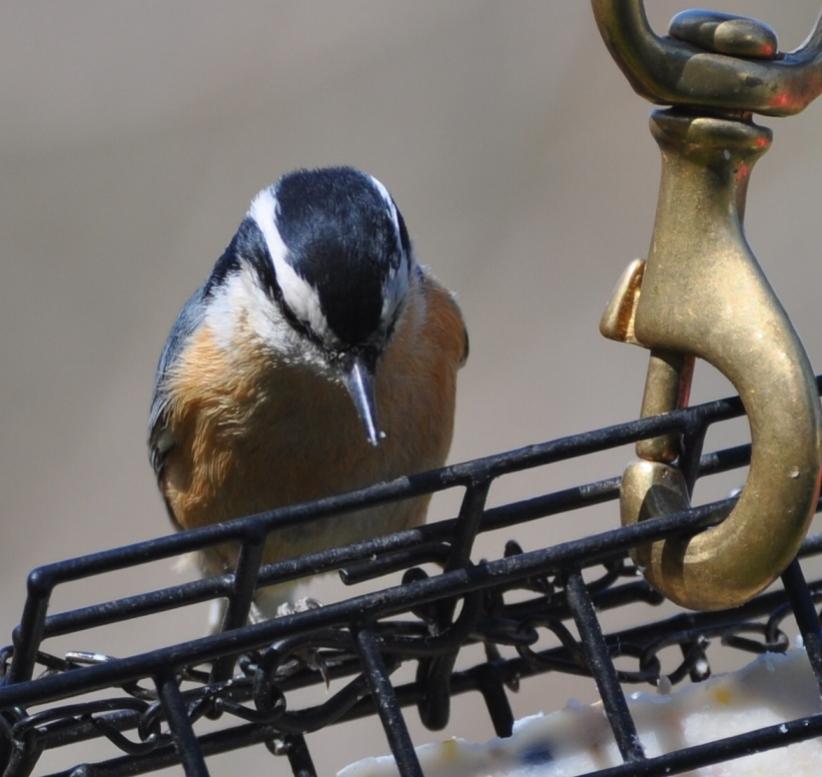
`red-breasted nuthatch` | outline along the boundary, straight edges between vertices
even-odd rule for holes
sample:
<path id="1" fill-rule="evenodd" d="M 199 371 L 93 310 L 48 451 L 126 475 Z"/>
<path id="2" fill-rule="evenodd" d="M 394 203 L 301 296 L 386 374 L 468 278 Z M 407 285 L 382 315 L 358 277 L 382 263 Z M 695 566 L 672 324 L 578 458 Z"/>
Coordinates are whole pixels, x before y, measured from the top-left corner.
<path id="1" fill-rule="evenodd" d="M 237 232 L 206 281 L 185 304 L 172 329 L 159 362 L 150 416 L 149 455 L 172 521 L 179 529 L 191 528 L 327 496 L 443 465 L 452 438 L 456 374 L 468 354 L 467 337 L 461 314 L 452 296 L 415 262 L 404 220 L 390 194 L 378 180 L 354 169 L 341 167 L 289 173 L 257 195 Z M 418 497 L 271 533 L 264 548 L 266 563 L 403 529 L 423 522 L 430 497 Z M 234 566 L 236 550 L 222 546 L 200 553 L 199 563 L 204 574 L 219 574 Z M 259 616 L 271 615 L 291 595 L 292 585 L 261 589 L 255 601 Z"/>

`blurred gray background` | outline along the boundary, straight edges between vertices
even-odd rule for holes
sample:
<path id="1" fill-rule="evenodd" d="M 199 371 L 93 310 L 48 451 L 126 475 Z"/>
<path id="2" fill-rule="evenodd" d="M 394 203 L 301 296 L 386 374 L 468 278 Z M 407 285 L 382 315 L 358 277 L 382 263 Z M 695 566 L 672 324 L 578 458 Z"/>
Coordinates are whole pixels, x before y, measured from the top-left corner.
<path id="1" fill-rule="evenodd" d="M 457 293 L 471 334 L 472 356 L 461 376 L 452 462 L 636 417 L 647 355 L 601 338 L 597 323 L 616 279 L 630 259 L 646 253 L 655 206 L 659 154 L 647 130 L 648 105 L 634 95 L 604 49 L 586 2 L 532 0 L 288 2 L 30 2 L 5 0 L 0 29 L 0 233 L 2 244 L 0 400 L 3 411 L 0 486 L 2 513 L 0 642 L 7 643 L 22 608 L 26 572 L 35 565 L 167 533 L 170 529 L 145 454 L 145 426 L 154 365 L 176 311 L 221 253 L 255 192 L 291 167 L 345 163 L 364 168 L 386 182 L 404 213 L 420 259 Z M 763 121 L 775 130 L 775 144 L 754 172 L 747 215 L 749 240 L 793 320 L 817 370 L 822 369 L 819 236 L 820 107 L 792 119 Z M 203 634 L 200 612 L 49 642 L 47 649 L 95 649 L 121 654 Z M 632 453 L 624 450 L 508 479 L 494 488 L 492 501 L 526 496 L 617 473 Z M 166 562 L 58 591 L 54 611 L 183 580 Z M 328 774 L 352 759 L 388 749 L 376 720 L 309 738 L 321 773 Z M 743 0 L 710 5 L 764 19 L 776 27 L 784 50 L 798 47 L 816 19 L 818 0 L 783 3 Z M 617 511 L 608 505 L 585 521 L 551 519 L 518 534 L 526 548 L 617 525 Z M 552 685 L 545 679 L 526 684 L 516 699 L 516 714 L 560 708 L 569 696 L 594 697 L 586 680 Z M 287 775 L 288 767 L 259 748 L 210 760 L 213 775 L 233 775 L 243 768 Z M 476 696 L 457 704 L 449 732 L 484 739 L 493 735 Z M 725 381 L 703 366 L 696 371 L 695 400 L 731 393 Z M 686 2 L 649 2 L 648 13 L 659 32 Z M 708 445 L 744 439 L 744 424 L 711 436 Z M 417 743 L 446 736 L 421 731 L 414 711 L 407 712 Z M 455 502 L 436 501 L 430 519 L 451 517 Z M 114 752 L 89 746 L 73 753 L 74 762 Z M 504 537 L 492 537 L 479 547 L 486 554 L 500 554 Z M 38 774 L 66 763 L 49 755 Z M 332 581 L 323 596 L 345 596 Z"/>

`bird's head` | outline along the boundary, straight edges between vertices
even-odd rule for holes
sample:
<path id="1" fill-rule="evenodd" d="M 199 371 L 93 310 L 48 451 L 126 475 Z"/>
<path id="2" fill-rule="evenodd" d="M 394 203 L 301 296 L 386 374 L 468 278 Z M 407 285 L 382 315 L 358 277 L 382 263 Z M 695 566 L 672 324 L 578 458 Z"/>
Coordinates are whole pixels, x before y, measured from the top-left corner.
<path id="1" fill-rule="evenodd" d="M 221 308 L 223 328 L 235 326 L 238 315 L 281 362 L 310 366 L 346 387 L 372 445 L 379 444 L 381 434 L 377 420 L 374 386 L 375 369 L 403 310 L 415 268 L 405 223 L 390 194 L 378 180 L 350 167 L 290 172 L 257 195 L 230 246 L 215 267 L 206 289 L 219 320 Z"/>

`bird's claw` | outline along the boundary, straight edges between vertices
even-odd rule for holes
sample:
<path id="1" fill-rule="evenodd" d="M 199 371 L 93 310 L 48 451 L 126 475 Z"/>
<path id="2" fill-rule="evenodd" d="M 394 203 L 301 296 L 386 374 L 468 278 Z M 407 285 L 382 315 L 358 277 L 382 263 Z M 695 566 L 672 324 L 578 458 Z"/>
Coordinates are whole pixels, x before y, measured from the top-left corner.
<path id="1" fill-rule="evenodd" d="M 327 689 L 330 685 L 329 665 L 318 648 L 305 648 L 294 652 L 295 657 L 307 667 L 312 670 L 320 672 Z M 305 597 L 293 602 L 287 601 L 277 606 L 276 617 L 284 617 L 319 608 L 323 605 L 314 598 Z"/>

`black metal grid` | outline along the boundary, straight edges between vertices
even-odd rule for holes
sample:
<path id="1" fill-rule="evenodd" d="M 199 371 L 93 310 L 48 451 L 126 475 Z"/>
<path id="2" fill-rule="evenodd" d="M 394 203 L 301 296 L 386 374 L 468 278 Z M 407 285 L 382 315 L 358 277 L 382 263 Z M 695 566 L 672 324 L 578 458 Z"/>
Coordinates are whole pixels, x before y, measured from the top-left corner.
<path id="1" fill-rule="evenodd" d="M 304 734 L 337 723 L 377 713 L 403 777 L 422 775 L 401 710 L 415 704 L 429 729 L 447 725 L 451 696 L 480 692 L 498 736 L 510 735 L 514 719 L 507 695 L 522 679 L 552 671 L 594 676 L 624 764 L 595 772 L 598 777 L 671 774 L 822 735 L 822 713 L 646 759 L 621 684 L 704 679 L 711 673 L 705 650 L 711 637 L 748 652 L 784 651 L 789 643 L 780 623 L 793 613 L 822 690 L 822 632 L 814 603 L 822 597 L 822 579 L 806 584 L 798 559 L 822 552 L 822 535 L 811 536 L 782 578 L 784 589 L 767 591 L 743 607 L 725 612 L 680 614 L 604 635 L 597 613 L 633 603 L 659 604 L 663 599 L 638 576 L 626 553 L 634 544 L 692 532 L 720 522 L 734 504 L 733 498 L 525 553 L 511 540 L 501 558 L 471 563 L 475 535 L 617 499 L 620 478 L 616 477 L 488 509 L 486 499 L 491 482 L 510 473 L 583 456 L 675 430 L 683 435 L 685 451 L 680 464 L 690 479 L 747 465 L 750 445 L 701 455 L 702 441 L 709 426 L 744 414 L 737 397 L 511 451 L 330 498 L 43 566 L 31 572 L 21 622 L 0 658 L 0 759 L 6 777 L 30 775 L 43 751 L 106 736 L 124 755 L 58 773 L 65 776 L 141 774 L 181 762 L 187 775 L 207 775 L 206 756 L 262 742 L 288 761 L 296 777 L 316 775 Z M 358 508 L 453 488 L 465 489 L 458 518 L 259 568 L 263 542 L 269 530 Z M 42 640 L 189 606 L 220 597 L 228 598 L 227 629 L 222 633 L 117 659 L 95 654 L 50 655 L 41 651 Z M 60 584 L 176 556 L 228 540 L 241 544 L 236 572 L 50 615 L 49 598 Z M 336 569 L 346 584 L 405 570 L 402 584 L 254 625 L 245 625 L 254 588 Z M 292 710 L 291 692 L 331 680 L 345 684 L 320 704 Z M 467 669 L 454 670 L 460 649 L 481 643 L 486 657 Z M 416 664 L 416 680 L 394 687 L 389 677 L 405 661 Z M 682 655 L 678 665 L 663 673 L 660 651 L 678 645 Z M 204 716 L 226 724 L 218 730 L 199 734 L 194 728 Z M 534 644 L 549 631 L 559 644 L 540 650 Z M 616 670 L 614 658 L 636 661 L 636 670 Z M 429 575 L 420 566 L 435 561 L 443 571 Z M 103 688 L 110 696 L 89 700 L 83 696 Z M 574 622 L 578 637 L 564 624 Z"/>

